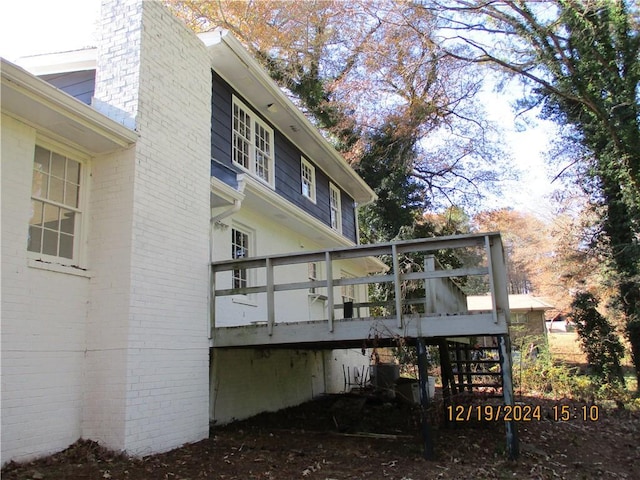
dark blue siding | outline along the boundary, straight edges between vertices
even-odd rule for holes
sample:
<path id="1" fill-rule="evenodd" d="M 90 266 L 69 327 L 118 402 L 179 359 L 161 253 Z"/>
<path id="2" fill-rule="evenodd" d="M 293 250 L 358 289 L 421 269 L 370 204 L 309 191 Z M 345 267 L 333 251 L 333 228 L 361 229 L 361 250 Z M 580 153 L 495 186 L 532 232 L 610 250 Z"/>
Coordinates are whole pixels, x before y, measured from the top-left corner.
<path id="1" fill-rule="evenodd" d="M 316 200 L 315 204 L 302 195 L 301 188 L 301 153 L 287 138 L 274 128 L 275 172 L 275 189 L 278 194 L 327 225 L 330 225 L 329 192 L 329 178 L 314 164 L 313 159 L 306 159 L 316 167 Z M 232 133 L 232 98 L 234 94 L 246 104 L 252 106 L 243 97 L 232 89 L 220 76 L 213 72 L 212 90 L 212 138 L 211 154 L 214 159 L 229 168 L 240 171 L 233 163 L 231 157 Z M 354 200 L 343 191 L 341 200 L 342 210 L 343 235 L 353 241 L 357 241 L 356 234 Z M 264 122 L 273 127 L 265 118 L 260 117 Z M 212 166 L 212 176 L 219 170 L 214 171 Z"/>
<path id="2" fill-rule="evenodd" d="M 95 70 L 88 70 L 84 71 L 68 72 L 57 74 L 40 75 L 40 78 L 81 101 L 86 104 L 90 105 L 95 89 Z"/>

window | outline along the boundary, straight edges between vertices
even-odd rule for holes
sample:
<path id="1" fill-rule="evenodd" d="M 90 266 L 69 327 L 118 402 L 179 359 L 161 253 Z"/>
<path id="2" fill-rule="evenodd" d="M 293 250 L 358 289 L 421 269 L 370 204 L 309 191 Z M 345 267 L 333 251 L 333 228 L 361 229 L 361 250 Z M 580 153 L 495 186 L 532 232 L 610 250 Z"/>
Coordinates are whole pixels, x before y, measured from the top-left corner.
<path id="1" fill-rule="evenodd" d="M 249 234 L 241 231 L 233 227 L 232 232 L 232 258 L 235 259 L 245 258 L 249 256 Z M 233 269 L 233 288 L 245 288 L 248 286 L 247 269 Z"/>
<path id="2" fill-rule="evenodd" d="M 315 203 L 316 199 L 315 171 L 315 168 L 306 160 L 303 157 L 301 160 L 301 175 L 302 195 L 310 200 Z"/>
<path id="3" fill-rule="evenodd" d="M 312 262 L 308 263 L 308 278 L 310 281 L 314 281 L 318 280 L 318 264 L 315 262 Z M 309 290 L 310 295 L 311 294 L 316 294 L 316 288 L 312 286 Z"/>
<path id="4" fill-rule="evenodd" d="M 258 118 L 254 113 L 235 97 L 233 97 L 233 135 L 232 158 L 235 163 L 262 181 L 270 185 L 274 184 L 274 177 L 273 130 Z"/>
<path id="5" fill-rule="evenodd" d="M 44 256 L 55 257 L 59 259 L 77 260 L 78 244 L 81 214 L 80 207 L 81 183 L 81 163 L 63 155 L 36 145 L 34 158 L 31 201 L 32 209 L 28 235 L 28 251 Z"/>
<path id="6" fill-rule="evenodd" d="M 356 297 L 355 292 L 355 285 L 343 285 L 341 288 L 341 294 L 344 302 L 354 301 L 355 297 Z M 341 274 L 341 279 L 351 279 L 356 277 L 343 271 Z"/>
<path id="7" fill-rule="evenodd" d="M 331 227 L 337 231 L 341 232 L 342 228 L 341 217 L 341 195 L 340 191 L 334 184 L 330 183 L 330 217 Z"/>
<path id="8" fill-rule="evenodd" d="M 511 324 L 526 324 L 528 321 L 528 314 L 524 313 L 512 313 L 511 316 Z"/>

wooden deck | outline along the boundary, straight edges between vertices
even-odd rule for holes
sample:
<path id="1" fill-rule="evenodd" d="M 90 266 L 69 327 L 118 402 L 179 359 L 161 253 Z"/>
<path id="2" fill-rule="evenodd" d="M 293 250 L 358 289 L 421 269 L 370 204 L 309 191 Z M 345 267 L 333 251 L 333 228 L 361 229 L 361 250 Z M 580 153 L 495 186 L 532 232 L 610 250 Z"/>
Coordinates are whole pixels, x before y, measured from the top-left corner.
<path id="1" fill-rule="evenodd" d="M 397 328 L 397 318 L 374 317 L 333 320 L 333 331 L 327 330 L 327 322 L 323 320 L 281 323 L 274 324 L 272 334 L 268 333 L 267 323 L 216 328 L 212 345 L 218 348 L 243 347 L 256 347 L 330 349 L 371 346 L 394 346 L 399 338 L 405 339 L 494 335 L 508 334 L 503 312 L 499 312 L 497 323 L 492 313 L 484 313 L 422 316 L 416 315 L 405 315 L 403 328 Z"/>
<path id="2" fill-rule="evenodd" d="M 212 263 L 212 318 L 211 347 L 216 348 L 253 347 L 335 348 L 390 344 L 400 338 L 460 337 L 508 334 L 509 312 L 504 254 L 499 234 L 491 233 L 436 238 L 281 255 L 218 262 Z M 467 311 L 466 298 L 457 281 L 472 276 L 485 276 L 491 295 L 492 311 L 471 314 Z M 485 265 L 443 270 L 434 259 L 434 251 L 477 248 L 485 257 Z M 374 285 L 385 285 L 390 294 L 384 302 L 359 301 L 352 305 L 354 315 L 345 315 L 345 303 L 335 301 L 344 286 L 360 286 L 364 291 Z M 251 295 L 262 298 L 250 310 L 254 316 L 258 310 L 258 318 L 229 325 L 232 315 L 218 307 L 223 299 L 240 295 Z M 382 256 L 390 257 L 392 266 L 389 270 L 354 278 L 335 278 L 336 262 L 348 261 L 382 265 L 377 259 Z M 310 290 L 321 292 L 325 318 L 320 320 L 302 320 L 309 317 L 304 306 Z M 260 280 L 244 288 L 219 288 L 230 286 L 231 271 L 261 270 Z M 283 321 L 276 308 L 276 295 L 288 294 L 290 310 L 294 308 L 299 311 L 300 320 L 294 317 Z M 423 254 L 424 264 L 410 272 L 400 266 L 404 254 Z M 305 264 L 321 261 L 327 274 L 325 279 L 309 280 Z M 402 288 L 412 281 L 424 294 L 419 298 L 406 299 Z M 277 272 L 289 268 L 287 278 L 278 278 Z M 370 316 L 371 311 L 382 312 L 383 316 Z M 297 264 L 299 277 L 291 273 Z M 219 281 L 226 271 L 227 279 Z"/>

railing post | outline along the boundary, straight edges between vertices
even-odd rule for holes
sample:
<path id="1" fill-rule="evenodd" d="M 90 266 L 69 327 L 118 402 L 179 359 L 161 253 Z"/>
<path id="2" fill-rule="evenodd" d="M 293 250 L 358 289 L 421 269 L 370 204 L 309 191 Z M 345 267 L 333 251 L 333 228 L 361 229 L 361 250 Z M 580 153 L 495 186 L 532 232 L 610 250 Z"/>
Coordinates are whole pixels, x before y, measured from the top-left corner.
<path id="1" fill-rule="evenodd" d="M 433 279 L 425 278 L 424 290 L 425 292 L 425 315 L 432 313 L 436 313 L 436 307 L 437 303 L 435 283 Z M 425 273 L 435 271 L 435 258 L 432 254 L 425 257 L 424 264 L 424 269 Z"/>
<path id="2" fill-rule="evenodd" d="M 502 242 L 500 237 L 496 235 L 491 243 L 488 236 L 485 237 L 486 251 L 487 251 L 489 272 L 494 323 L 499 323 L 498 309 L 503 313 L 505 322 L 509 322 L 510 315 L 509 308 L 508 287 L 506 263 Z"/>
<path id="3" fill-rule="evenodd" d="M 392 259 L 394 274 L 395 307 L 396 308 L 397 324 L 397 328 L 403 328 L 402 307 L 402 298 L 401 285 L 400 274 L 399 261 L 397 249 L 397 245 L 394 243 L 392 246 Z"/>
<path id="4" fill-rule="evenodd" d="M 275 311 L 274 288 L 274 275 L 273 266 L 270 258 L 267 258 L 265 263 L 266 269 L 266 284 L 267 306 L 267 319 L 268 335 L 272 337 L 275 320 Z"/>
<path id="5" fill-rule="evenodd" d="M 333 284 L 332 261 L 331 255 L 328 250 L 327 252 L 325 252 L 326 271 L 327 293 L 328 326 L 330 332 L 333 332 L 334 312 L 334 299 Z"/>
<path id="6" fill-rule="evenodd" d="M 485 241 L 485 249 L 487 257 L 489 282 L 491 302 L 493 320 L 497 325 L 498 321 L 497 308 L 496 300 L 495 269 L 493 256 L 495 253 L 491 247 L 491 243 L 488 235 L 484 237 Z"/>
<path id="7" fill-rule="evenodd" d="M 214 340 L 215 330 L 215 303 L 216 299 L 215 290 L 215 278 L 216 274 L 213 265 L 209 264 L 210 276 L 209 309 L 210 307 L 210 338 Z"/>

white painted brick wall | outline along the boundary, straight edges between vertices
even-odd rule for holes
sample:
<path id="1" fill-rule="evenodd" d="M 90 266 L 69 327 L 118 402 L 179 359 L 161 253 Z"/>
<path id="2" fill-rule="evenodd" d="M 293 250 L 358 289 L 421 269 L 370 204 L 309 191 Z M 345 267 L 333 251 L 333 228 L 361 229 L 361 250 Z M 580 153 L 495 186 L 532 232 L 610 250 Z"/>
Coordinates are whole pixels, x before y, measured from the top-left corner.
<path id="1" fill-rule="evenodd" d="M 1 429 L 2 465 L 10 459 L 25 460 L 63 449 L 80 437 L 83 394 L 83 364 L 89 279 L 83 277 L 29 267 L 26 254 L 27 232 L 31 206 L 30 202 L 33 161 L 36 133 L 34 129 L 3 114 L 1 122 L 1 147 L 2 169 L 1 181 L 2 257 L 2 425 Z"/>
<path id="2" fill-rule="evenodd" d="M 210 149 L 210 102 L 211 74 L 206 50 L 199 40 L 158 2 L 124 1 L 113 0 L 103 2 L 102 38 L 99 50 L 95 107 L 126 125 L 134 126 L 140 134 L 128 179 L 132 182 L 133 210 L 130 220 L 130 269 L 122 279 L 128 286 L 128 305 L 124 305 L 128 322 L 126 359 L 124 363 L 126 383 L 121 448 L 133 454 L 145 454 L 165 450 L 206 437 L 208 433 L 208 260 Z M 106 306 L 111 292 L 99 288 L 96 274 L 96 288 L 92 290 L 92 298 Z M 105 405 L 97 398 L 95 413 L 100 413 L 102 407 L 118 410 L 119 395 L 114 403 Z M 103 372 L 106 377 L 116 379 L 120 372 Z M 96 420 L 87 415 L 87 425 Z"/>
<path id="3" fill-rule="evenodd" d="M 212 385 L 211 420 L 219 424 L 227 423 L 233 420 L 242 419 L 266 411 L 274 411 L 290 406 L 297 405 L 323 393 L 324 387 L 323 353 L 319 351 L 232 349 L 215 349 L 212 371 Z"/>

